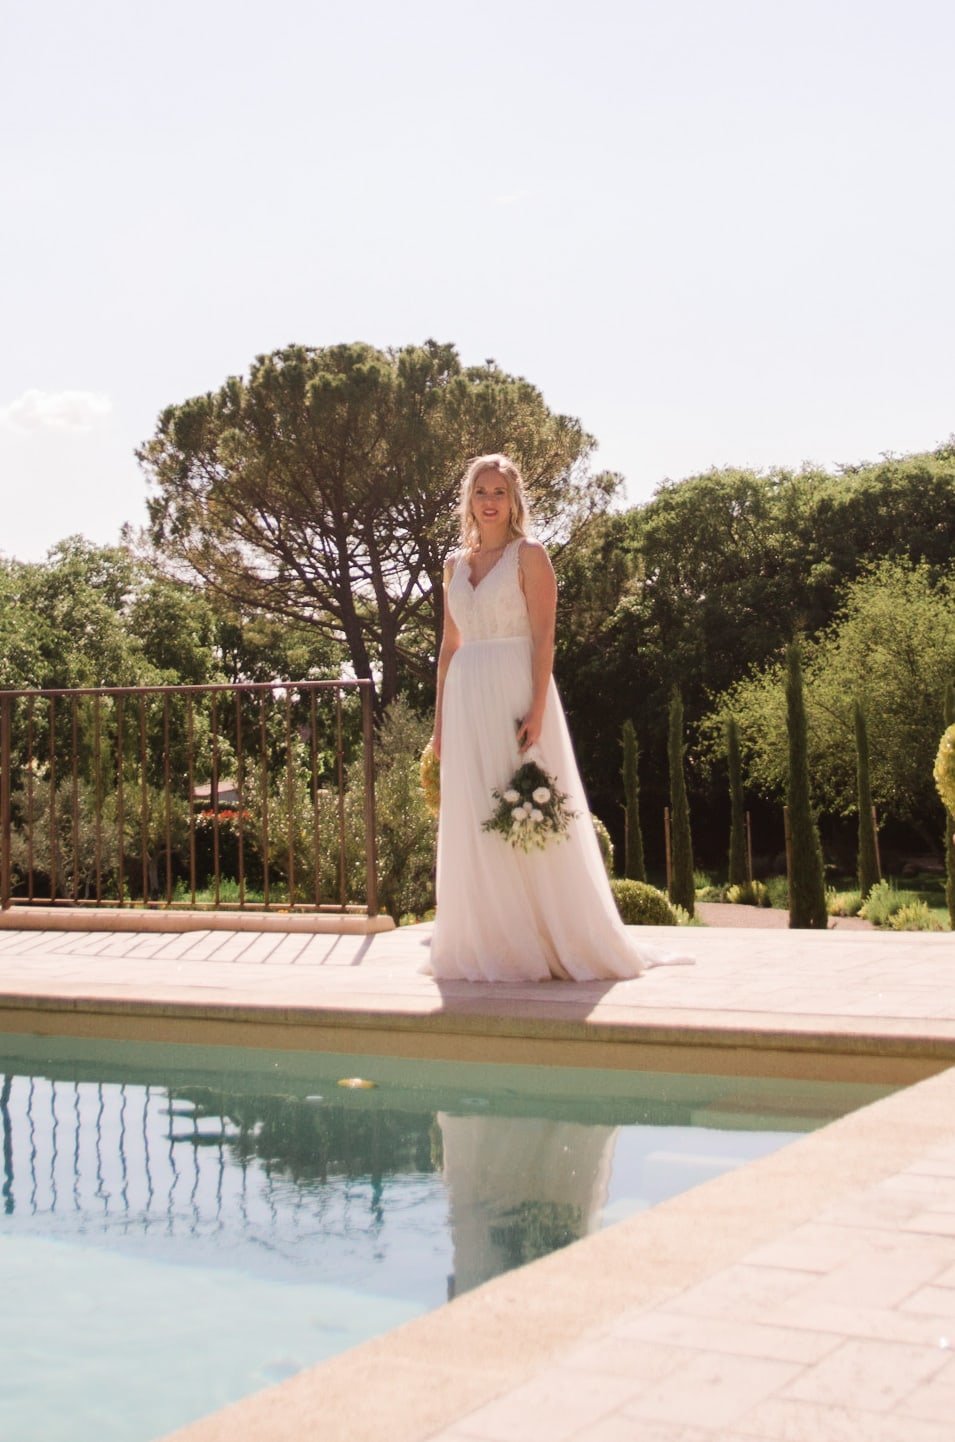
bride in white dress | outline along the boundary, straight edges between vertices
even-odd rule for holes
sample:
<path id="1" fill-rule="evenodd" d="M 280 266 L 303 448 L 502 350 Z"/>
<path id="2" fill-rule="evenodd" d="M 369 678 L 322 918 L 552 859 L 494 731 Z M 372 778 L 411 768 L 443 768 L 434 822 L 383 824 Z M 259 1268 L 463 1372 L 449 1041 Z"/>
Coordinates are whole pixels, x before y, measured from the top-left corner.
<path id="1" fill-rule="evenodd" d="M 622 923 L 608 883 L 552 671 L 557 582 L 545 548 L 526 536 L 527 511 L 519 469 L 504 455 L 486 455 L 471 462 L 461 485 L 462 548 L 445 566 L 445 628 L 438 663 L 434 748 L 441 761 L 441 792 L 437 861 L 437 908 L 429 969 L 436 978 L 489 981 L 622 979 L 637 976 L 648 966 L 690 958 L 663 956 L 634 941 Z M 565 806 L 576 814 L 564 839 L 551 839 L 544 848 L 523 852 L 482 827 L 495 808 L 494 790 L 503 791 L 522 760 L 535 759 L 566 796 Z"/>

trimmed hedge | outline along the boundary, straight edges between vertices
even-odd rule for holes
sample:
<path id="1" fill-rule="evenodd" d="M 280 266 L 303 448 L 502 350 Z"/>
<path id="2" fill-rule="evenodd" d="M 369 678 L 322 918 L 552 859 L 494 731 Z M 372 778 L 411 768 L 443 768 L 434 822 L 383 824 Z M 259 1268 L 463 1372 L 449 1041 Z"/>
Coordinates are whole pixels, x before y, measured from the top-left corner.
<path id="1" fill-rule="evenodd" d="M 647 883 L 628 879 L 614 879 L 610 884 L 618 910 L 624 923 L 628 925 L 678 925 L 678 918 L 666 895 Z"/>

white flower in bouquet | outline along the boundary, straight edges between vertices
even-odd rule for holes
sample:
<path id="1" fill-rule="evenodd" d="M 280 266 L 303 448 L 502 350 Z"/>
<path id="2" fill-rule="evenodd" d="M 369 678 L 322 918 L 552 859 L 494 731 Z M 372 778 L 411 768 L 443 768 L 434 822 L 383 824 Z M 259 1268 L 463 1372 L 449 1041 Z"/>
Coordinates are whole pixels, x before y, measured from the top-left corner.
<path id="1" fill-rule="evenodd" d="M 558 789 L 555 778 L 546 773 L 536 761 L 525 761 L 517 769 L 504 789 L 491 791 L 497 805 L 492 815 L 482 824 L 482 830 L 498 832 L 507 843 L 525 851 L 542 849 L 552 841 L 559 841 L 568 835 L 569 824 L 577 814 L 567 808 L 567 796 Z"/>

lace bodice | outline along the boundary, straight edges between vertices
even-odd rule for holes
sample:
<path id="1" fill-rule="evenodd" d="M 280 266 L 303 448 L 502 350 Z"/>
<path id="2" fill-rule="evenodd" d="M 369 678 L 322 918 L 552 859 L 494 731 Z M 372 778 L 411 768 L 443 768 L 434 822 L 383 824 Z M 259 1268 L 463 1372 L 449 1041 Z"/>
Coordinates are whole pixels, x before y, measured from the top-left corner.
<path id="1" fill-rule="evenodd" d="M 451 615 L 464 643 L 505 638 L 529 637 L 531 633 L 527 608 L 519 577 L 519 557 L 521 538 L 517 538 L 508 544 L 498 561 L 473 588 L 470 579 L 470 566 L 465 553 L 459 554 L 448 590 L 448 602 Z"/>

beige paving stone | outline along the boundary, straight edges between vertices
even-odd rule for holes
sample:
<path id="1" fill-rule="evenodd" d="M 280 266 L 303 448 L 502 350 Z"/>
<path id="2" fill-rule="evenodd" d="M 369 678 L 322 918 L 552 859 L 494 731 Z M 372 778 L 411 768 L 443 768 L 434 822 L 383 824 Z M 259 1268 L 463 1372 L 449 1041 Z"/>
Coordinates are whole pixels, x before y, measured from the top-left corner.
<path id="1" fill-rule="evenodd" d="M 895 1414 L 907 1420 L 912 1417 L 935 1421 L 947 1425 L 955 1437 L 955 1375 L 948 1371 L 933 1378 L 927 1383 L 915 1389 L 896 1405 Z"/>
<path id="2" fill-rule="evenodd" d="M 501 1398 L 477 1410 L 458 1425 L 491 1442 L 526 1442 L 530 1436 L 546 1438 L 553 1442 L 568 1442 L 576 1432 L 614 1412 L 634 1395 L 641 1384 L 600 1373 L 547 1369 L 532 1382 L 516 1388 Z"/>
<path id="3" fill-rule="evenodd" d="M 807 1271 L 820 1274 L 828 1273 L 843 1265 L 852 1255 L 893 1239 L 895 1234 L 890 1230 L 868 1229 L 845 1225 L 841 1226 L 812 1222 L 794 1230 L 786 1236 L 751 1252 L 747 1258 L 749 1264 Z"/>
<path id="4" fill-rule="evenodd" d="M 802 1370 L 800 1365 L 751 1357 L 743 1358 L 725 1354 L 699 1352 L 683 1367 L 658 1383 L 650 1386 L 620 1409 L 627 1418 L 662 1420 L 711 1430 L 731 1429 L 746 1412 L 796 1378 Z"/>
<path id="5" fill-rule="evenodd" d="M 699 1316 L 728 1317 L 744 1321 L 760 1321 L 767 1312 L 783 1304 L 813 1285 L 812 1275 L 802 1271 L 741 1263 L 730 1267 L 698 1286 L 687 1290 L 669 1304 L 670 1311 L 691 1313 Z"/>
<path id="6" fill-rule="evenodd" d="M 652 1422 L 645 1419 L 636 1419 L 617 1414 L 587 1427 L 573 1436 L 572 1442 L 713 1442 L 713 1431 L 663 1422 Z"/>
<path id="7" fill-rule="evenodd" d="M 955 1237 L 955 1211 L 946 1212 L 929 1210 L 915 1214 L 902 1224 L 903 1229 L 907 1231 L 926 1234 L 934 1234 Z"/>
<path id="8" fill-rule="evenodd" d="M 887 1411 L 945 1365 L 944 1353 L 902 1343 L 854 1339 L 847 1341 L 833 1353 L 793 1381 L 782 1393 L 784 1400 L 800 1400 L 830 1405 L 840 1405 L 856 1401 L 868 1411 Z"/>
<path id="9" fill-rule="evenodd" d="M 924 1313 L 937 1318 L 948 1317 L 955 1327 L 955 1286 L 942 1286 L 934 1285 L 921 1288 L 906 1299 L 901 1305 L 901 1310 L 914 1313 Z"/>
<path id="10" fill-rule="evenodd" d="M 683 1315 L 660 1307 L 643 1314 L 624 1318 L 614 1326 L 612 1335 L 634 1348 L 663 1342 L 675 1351 L 680 1348 L 802 1363 L 812 1363 L 827 1355 L 842 1344 L 843 1338 L 840 1333 L 829 1333 L 744 1322 L 736 1318 Z"/>
<path id="11" fill-rule="evenodd" d="M 810 1303 L 801 1301 L 795 1305 L 782 1307 L 773 1317 L 773 1322 L 796 1329 L 804 1327 L 814 1332 L 828 1332 L 845 1337 L 912 1344 L 921 1347 L 935 1348 L 954 1329 L 948 1316 L 933 1316 L 905 1311 L 899 1308 L 868 1308 L 836 1303 Z"/>
<path id="12" fill-rule="evenodd" d="M 567 1368 L 578 1368 L 590 1373 L 606 1373 L 630 1380 L 643 1382 L 661 1379 L 686 1361 L 686 1352 L 681 1345 L 670 1346 L 635 1336 L 624 1330 L 615 1330 L 569 1353 L 564 1360 Z"/>
<path id="13" fill-rule="evenodd" d="M 829 1302 L 850 1303 L 854 1307 L 883 1309 L 898 1306 L 909 1296 L 936 1277 L 947 1261 L 947 1247 L 937 1249 L 933 1244 L 908 1246 L 900 1237 L 900 1245 L 881 1249 L 869 1249 L 811 1284 L 803 1293 L 803 1298 L 808 1304 Z M 915 1233 L 920 1244 L 925 1234 Z M 904 1232 L 906 1226 L 904 1222 L 900 1224 Z"/>
<path id="14" fill-rule="evenodd" d="M 857 1402 L 831 1406 L 773 1399 L 756 1407 L 740 1422 L 734 1442 L 749 1442 L 756 1438 L 768 1438 L 775 1442 L 952 1442 L 951 1424 L 900 1416 L 896 1413 L 875 1413 Z"/>

